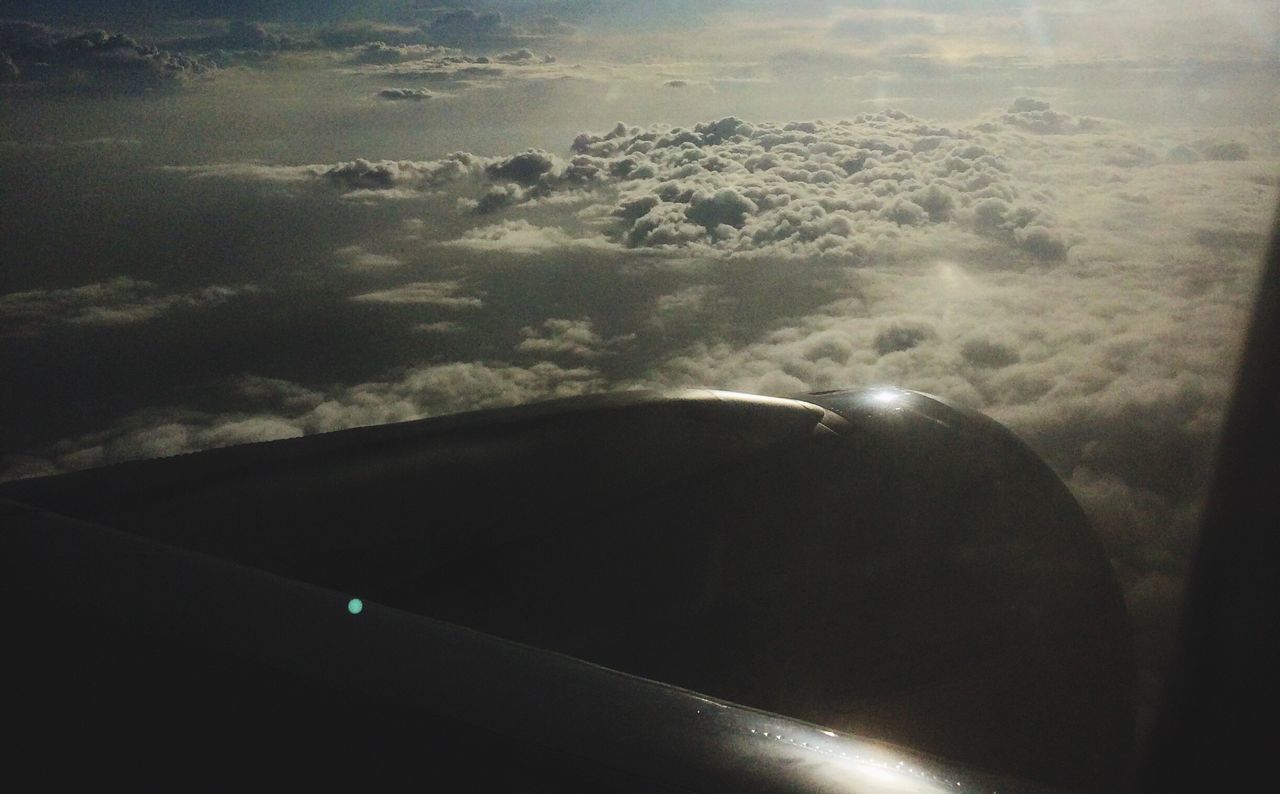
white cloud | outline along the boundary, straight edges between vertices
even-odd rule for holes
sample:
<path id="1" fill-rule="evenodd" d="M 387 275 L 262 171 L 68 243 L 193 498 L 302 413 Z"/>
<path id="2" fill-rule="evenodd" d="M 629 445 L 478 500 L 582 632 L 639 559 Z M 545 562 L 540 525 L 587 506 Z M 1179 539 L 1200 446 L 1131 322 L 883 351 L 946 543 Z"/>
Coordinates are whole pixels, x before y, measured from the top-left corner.
<path id="1" fill-rule="evenodd" d="M 547 320 L 538 328 L 526 327 L 521 330 L 523 339 L 516 347 L 518 352 L 540 356 L 566 356 L 585 359 L 595 358 L 632 339 L 634 335 L 605 339 L 596 332 L 590 318 L 574 319 L 551 318 Z"/>
<path id="2" fill-rule="evenodd" d="M 1247 316 L 1275 195 L 1275 151 L 1266 164 L 1250 160 L 1147 157 L 1120 163 L 1115 154 L 1138 144 L 1151 148 L 1206 145 L 1185 131 L 1153 135 L 1110 124 L 1088 132 L 1073 120 L 1071 134 L 1035 132 L 999 121 L 944 135 L 921 124 L 916 135 L 892 136 L 900 120 L 886 119 L 889 162 L 902 178 L 877 181 L 876 213 L 889 209 L 900 231 L 854 260 L 841 298 L 803 316 L 779 318 L 753 341 L 707 335 L 659 363 L 634 383 L 662 387 L 708 386 L 781 395 L 880 384 L 921 389 L 978 408 L 1012 427 L 1050 461 L 1082 502 L 1114 561 L 1138 620 L 1146 702 L 1155 700 L 1164 665 L 1214 440 L 1231 388 L 1235 353 Z M 932 180 L 923 191 L 909 182 L 948 171 L 949 154 L 958 146 L 981 146 L 996 162 L 977 191 Z M 669 204 L 692 204 L 689 182 L 707 183 L 707 176 L 660 182 L 658 201 L 623 198 L 617 213 L 624 223 Z M 829 161 L 828 125 L 814 123 L 791 169 L 814 174 Z M 703 306 L 697 292 L 669 300 L 673 309 L 688 301 L 713 329 L 734 304 Z M 781 143 L 760 155 L 751 136 L 732 144 L 743 167 L 792 143 Z M 690 233 L 689 251 L 716 253 L 728 238 Z M 743 220 L 745 230 L 769 210 L 769 194 L 736 188 L 762 208 Z M 813 194 L 793 193 L 785 208 L 804 207 Z M 1235 153 L 1257 157 L 1243 130 Z M 795 267 L 813 267 L 820 255 L 795 257 Z M 794 228 L 822 214 L 811 212 L 780 228 Z M 672 225 L 690 220 L 667 210 Z M 629 147 L 629 137 L 606 145 Z M 849 237 L 865 241 L 866 229 Z"/>
<path id="3" fill-rule="evenodd" d="M 126 34 L 95 30 L 81 32 L 61 31 L 34 22 L 6 19 L 0 21 L 0 41 L 8 52 L 0 52 L 0 84 L 12 82 L 43 91 L 88 94 L 139 94 L 177 87 L 191 79 L 209 72 L 214 66 L 205 61 L 138 42 Z"/>
<path id="4" fill-rule="evenodd" d="M 656 299 L 650 321 L 652 325 L 663 326 L 673 323 L 696 321 L 697 317 L 706 310 L 707 306 L 714 300 L 714 290 L 706 285 L 694 285 L 681 288 L 673 292 L 661 295 Z"/>
<path id="5" fill-rule="evenodd" d="M 383 99 L 393 101 L 422 101 L 436 97 L 434 93 L 426 89 L 420 88 L 387 88 L 379 91 L 378 96 Z"/>
<path id="6" fill-rule="evenodd" d="M 1101 133 L 1105 126 L 1055 113 L 1044 102 L 1023 98 L 1004 117 L 969 128 L 943 127 L 891 109 L 845 121 L 753 125 L 732 117 L 684 128 L 657 125 L 646 128 L 619 125 L 603 135 L 579 134 L 567 159 L 536 149 L 505 157 L 481 157 L 461 152 L 436 161 L 357 161 L 266 170 L 262 165 L 214 166 L 195 174 L 327 183 L 347 191 L 347 198 L 403 197 L 436 192 L 449 186 L 460 193 L 460 205 L 481 215 L 569 200 L 593 202 L 578 215 L 595 226 L 587 237 L 517 219 L 469 231 L 449 244 L 472 249 L 530 253 L 562 248 L 634 248 L 695 252 L 700 255 L 776 256 L 858 262 L 943 226 L 955 235 L 971 234 L 999 240 L 1024 259 L 1063 260 L 1075 238 L 1057 226 L 1051 198 L 1010 168 L 1010 149 L 1025 145 L 1019 132 L 1051 125 Z"/>
<path id="7" fill-rule="evenodd" d="M 464 152 L 456 152 L 444 158 L 426 161 L 358 159 L 334 164 L 270 165 L 259 163 L 228 163 L 197 166 L 172 166 L 163 170 L 187 174 L 196 179 L 214 178 L 279 183 L 313 184 L 337 189 L 342 198 L 363 200 L 397 198 L 415 198 L 435 194 L 448 187 L 479 192 L 479 198 L 464 200 L 466 206 L 481 213 L 491 212 L 510 205 L 534 202 L 550 198 L 553 193 L 579 190 L 597 183 L 602 177 L 598 164 L 591 158 L 579 157 L 567 160 L 540 150 L 531 149 L 514 155 L 501 157 L 483 157 Z"/>
<path id="8" fill-rule="evenodd" d="M 580 238 L 572 236 L 560 228 L 536 226 L 523 218 L 471 230 L 458 239 L 442 243 L 448 246 L 478 251 L 490 251 L 514 254 L 534 254 L 566 249 L 611 250 L 617 248 L 604 240 L 597 238 Z"/>
<path id="9" fill-rule="evenodd" d="M 255 293 L 257 289 L 251 286 L 211 286 L 187 292 L 162 293 L 154 283 L 125 277 L 119 277 L 108 281 L 72 288 L 18 292 L 0 296 L 0 334 L 35 335 L 52 325 L 91 326 L 107 326 L 143 323 L 181 309 L 216 306 L 238 297 Z"/>
<path id="10" fill-rule="evenodd" d="M 526 48 L 500 53 L 493 56 L 470 56 L 456 50 L 418 46 L 380 47 L 368 44 L 352 60 L 359 65 L 349 70 L 352 74 L 401 81 L 427 82 L 433 84 L 447 84 L 450 89 L 489 85 L 518 80 L 560 80 L 572 77 L 582 77 L 581 70 L 559 64 L 553 56 L 538 55 Z M 419 98 L 415 96 L 393 96 L 388 98 Z M 409 91 L 416 89 L 391 89 Z"/>
<path id="11" fill-rule="evenodd" d="M 198 450 L 413 419 L 468 410 L 490 408 L 599 391 L 605 386 L 597 371 L 585 368 L 564 368 L 545 361 L 522 367 L 498 363 L 464 362 L 410 368 L 393 380 L 367 383 L 317 392 L 284 380 L 248 377 L 240 384 L 245 399 L 261 407 L 258 413 L 203 414 L 189 411 L 151 410 L 134 415 L 111 430 L 57 442 L 42 456 L 25 456 L 5 461 L 8 466 L 2 477 L 31 476 L 140 459 L 175 455 Z"/>
<path id="12" fill-rule="evenodd" d="M 348 269 L 362 271 L 374 271 L 399 267 L 404 264 L 403 260 L 392 255 L 369 252 L 359 245 L 350 245 L 336 250 L 334 254 L 341 264 Z"/>
<path id="13" fill-rule="evenodd" d="M 359 294 L 351 298 L 353 302 L 398 305 L 430 305 L 451 308 L 479 308 L 484 305 L 481 298 L 456 294 L 462 288 L 458 282 L 447 281 L 437 282 L 416 282 L 404 284 L 388 289 Z"/>
<path id="14" fill-rule="evenodd" d="M 464 326 L 456 321 L 439 321 L 437 322 L 425 323 L 419 324 L 414 326 L 414 331 L 427 334 L 451 334 L 458 333 L 464 330 Z"/>
<path id="15" fill-rule="evenodd" d="M 365 160 L 303 166 L 227 165 L 191 170 L 192 175 L 306 184 L 347 197 L 447 194 L 461 210 L 456 218 L 392 222 L 394 233 L 457 250 L 521 257 L 523 279 L 564 251 L 596 252 L 611 264 L 629 249 L 663 253 L 661 286 L 643 295 L 633 328 L 640 343 L 607 337 L 582 314 L 637 307 L 562 307 L 521 317 L 519 337 L 500 341 L 511 356 L 553 359 L 527 368 L 492 362 L 418 366 L 385 381 L 319 391 L 262 379 L 244 384 L 245 411 L 211 416 L 146 416 L 106 434 L 67 441 L 42 460 L 25 459 L 15 471 L 49 471 L 260 437 L 320 431 L 629 385 L 714 387 L 777 394 L 881 384 L 922 389 L 980 409 L 1010 425 L 1050 461 L 1082 502 L 1107 546 L 1145 633 L 1141 648 L 1146 670 L 1159 670 L 1215 433 L 1230 389 L 1232 358 L 1246 314 L 1275 194 L 1276 141 L 1271 130 L 1143 130 L 1057 111 L 1043 99 L 1021 98 L 973 124 L 943 125 L 897 111 L 867 113 L 848 120 L 756 123 L 730 117 L 686 127 L 618 125 L 602 134 L 582 134 L 564 156 L 533 149 L 500 158 L 461 153 L 433 161 Z M 353 296 L 360 303 L 486 308 L 456 282 L 423 280 Z M 400 257 L 354 245 L 335 253 L 340 261 L 372 269 L 399 264 Z M 449 320 L 412 326 L 422 334 L 455 334 L 464 326 Z M 572 361 L 600 362 L 625 375 L 611 382 L 594 369 L 567 369 Z M 797 306 L 768 291 L 774 283 L 808 292 Z M 586 203 L 577 213 L 559 203 Z"/>
<path id="16" fill-rule="evenodd" d="M 192 166 L 163 166 L 161 170 L 170 172 L 187 174 L 194 179 L 224 179 L 286 183 L 311 181 L 320 175 L 328 166 L 314 165 L 286 166 L 252 162 L 231 162 Z"/>
<path id="17" fill-rule="evenodd" d="M 1036 100 L 1020 99 L 1002 119 L 967 128 L 941 127 L 893 110 L 867 114 L 848 121 L 753 125 L 732 117 L 684 128 L 657 125 L 646 129 L 620 124 L 604 135 L 579 135 L 568 160 L 536 149 L 505 157 L 481 157 L 461 152 L 436 161 L 374 161 L 362 159 L 330 165 L 271 167 L 253 163 L 191 169 L 193 175 L 326 183 L 345 191 L 348 198 L 407 197 L 455 188 L 464 208 L 483 214 L 566 201 L 593 201 L 579 216 L 595 223 L 591 236 L 575 236 L 557 227 L 538 227 L 521 218 L 469 231 L 449 244 L 472 249 L 530 253 L 561 248 L 639 248 L 694 251 L 702 255 L 778 256 L 859 261 L 937 226 L 1002 240 L 1015 252 L 1048 261 L 1063 259 L 1074 240 L 1056 226 L 1051 199 L 1010 169 L 1008 149 L 1022 145 L 1016 132 L 1047 124 L 1099 131 L 1104 127 L 1056 113 Z"/>
<path id="18" fill-rule="evenodd" d="M 618 196 L 605 236 L 629 246 L 692 250 L 701 255 L 783 256 L 793 258 L 838 258 L 853 262 L 864 260 L 881 250 L 893 249 L 925 227 L 939 226 L 1000 239 L 1015 249 L 1045 260 L 1063 259 L 1071 242 L 1057 229 L 1048 201 L 1012 171 L 1005 150 L 1011 140 L 999 123 L 971 129 L 936 126 L 897 111 L 884 111 L 847 121 L 750 124 L 732 117 L 683 129 L 659 126 L 642 129 L 620 125 L 604 135 L 579 135 L 573 150 L 589 158 Z"/>
<path id="19" fill-rule="evenodd" d="M 433 190 L 454 181 L 477 175 L 488 161 L 460 152 L 438 160 L 423 161 L 359 159 L 332 164 L 312 164 L 291 166 L 256 163 L 229 163 L 195 166 L 174 166 L 164 168 L 170 171 L 189 174 L 193 178 L 215 178 L 284 183 L 316 183 L 327 184 L 349 193 L 360 192 L 367 194 L 400 190 L 409 191 L 410 195 Z"/>
<path id="20" fill-rule="evenodd" d="M 1048 102 L 1028 97 L 1021 97 L 1016 100 L 1001 118 L 1005 124 L 1039 134 L 1070 134 L 1099 131 L 1107 127 L 1102 120 L 1085 117 L 1080 118 L 1052 110 Z"/>

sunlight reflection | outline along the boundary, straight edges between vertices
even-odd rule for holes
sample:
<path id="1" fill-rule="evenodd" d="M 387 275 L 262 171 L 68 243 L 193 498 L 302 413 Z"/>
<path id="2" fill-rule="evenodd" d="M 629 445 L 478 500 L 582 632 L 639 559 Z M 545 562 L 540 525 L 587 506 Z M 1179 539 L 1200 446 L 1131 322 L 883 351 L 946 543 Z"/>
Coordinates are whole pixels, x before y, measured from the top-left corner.
<path id="1" fill-rule="evenodd" d="M 904 392 L 896 389 L 886 388 L 875 391 L 871 395 L 871 399 L 876 403 L 883 405 L 891 405 L 903 400 Z"/>
<path id="2" fill-rule="evenodd" d="M 958 290 L 970 288 L 973 284 L 973 279 L 958 263 L 947 260 L 940 260 L 937 264 L 935 273 L 944 286 L 952 290 Z"/>
<path id="3" fill-rule="evenodd" d="M 748 731 L 757 740 L 768 739 L 768 753 L 783 752 L 788 757 L 801 762 L 834 789 L 882 794 L 901 793 L 931 794 L 935 792 L 965 790 L 973 783 L 967 784 L 958 776 L 902 754 L 889 747 L 869 743 L 850 737 L 842 737 L 832 731 L 796 725 L 785 726 L 758 723 Z"/>

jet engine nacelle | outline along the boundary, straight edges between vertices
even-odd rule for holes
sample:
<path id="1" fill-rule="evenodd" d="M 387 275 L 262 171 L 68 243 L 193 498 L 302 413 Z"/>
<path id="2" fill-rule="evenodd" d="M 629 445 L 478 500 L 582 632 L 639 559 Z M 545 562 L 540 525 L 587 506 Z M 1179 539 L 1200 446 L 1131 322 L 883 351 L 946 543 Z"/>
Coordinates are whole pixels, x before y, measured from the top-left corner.
<path id="1" fill-rule="evenodd" d="M 1012 434 L 990 419 L 916 392 L 876 388 L 779 399 L 721 392 L 625 392 L 244 446 L 5 484 L 0 496 L 124 531 L 757 708 L 920 749 L 972 766 L 1060 785 L 1095 787 L 1116 778 L 1128 752 L 1133 725 L 1133 665 L 1127 617 L 1113 572 L 1080 508 L 1053 472 Z"/>

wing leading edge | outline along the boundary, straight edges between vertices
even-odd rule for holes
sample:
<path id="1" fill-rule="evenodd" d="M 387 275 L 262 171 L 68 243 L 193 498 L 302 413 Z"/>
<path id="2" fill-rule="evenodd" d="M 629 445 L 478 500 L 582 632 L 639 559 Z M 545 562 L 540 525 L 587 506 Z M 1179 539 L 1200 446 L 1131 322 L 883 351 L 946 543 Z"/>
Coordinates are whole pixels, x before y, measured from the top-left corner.
<path id="1" fill-rule="evenodd" d="M 128 756 L 129 742 L 110 729 L 121 710 L 145 713 L 155 728 L 141 743 L 194 769 L 241 769 L 238 758 L 273 756 L 278 773 L 367 768 L 340 759 L 378 759 L 383 770 L 405 762 L 576 784 L 608 778 L 618 788 L 862 790 L 907 768 L 925 770 L 912 786 L 988 784 L 919 757 L 882 764 L 885 751 L 794 719 L 914 746 L 966 764 L 1062 785 L 1099 785 L 1123 764 L 1133 712 L 1127 625 L 1115 580 L 1077 505 L 1045 465 L 997 424 L 914 392 L 878 389 L 777 400 L 716 392 L 626 393 L 235 448 L 3 485 L 6 586 L 21 605 L 13 632 L 35 694 L 24 702 L 32 758 L 54 741 L 99 750 L 97 764 Z M 345 606 L 354 595 L 371 606 L 354 617 Z"/>

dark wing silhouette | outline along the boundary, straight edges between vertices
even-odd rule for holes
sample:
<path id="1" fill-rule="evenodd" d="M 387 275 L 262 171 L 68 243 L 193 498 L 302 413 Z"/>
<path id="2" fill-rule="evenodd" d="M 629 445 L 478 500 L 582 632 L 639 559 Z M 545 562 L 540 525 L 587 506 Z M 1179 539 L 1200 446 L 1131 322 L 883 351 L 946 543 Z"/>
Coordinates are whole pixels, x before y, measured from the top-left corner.
<path id="1" fill-rule="evenodd" d="M 237 447 L 0 485 L 9 660 L 17 669 L 5 720 L 19 729 L 13 755 L 54 783 L 135 775 L 147 783 L 268 788 L 268 779 L 324 787 L 459 775 L 466 788 L 746 791 L 1011 790 L 973 768 L 1059 785 L 1099 788 L 1119 779 L 1133 728 L 1133 674 L 1127 619 L 1112 571 L 1078 506 L 1052 471 L 994 421 L 915 392 L 879 388 L 776 399 L 720 392 L 618 393 Z M 908 746 L 963 766 L 853 738 L 851 734 Z"/>

